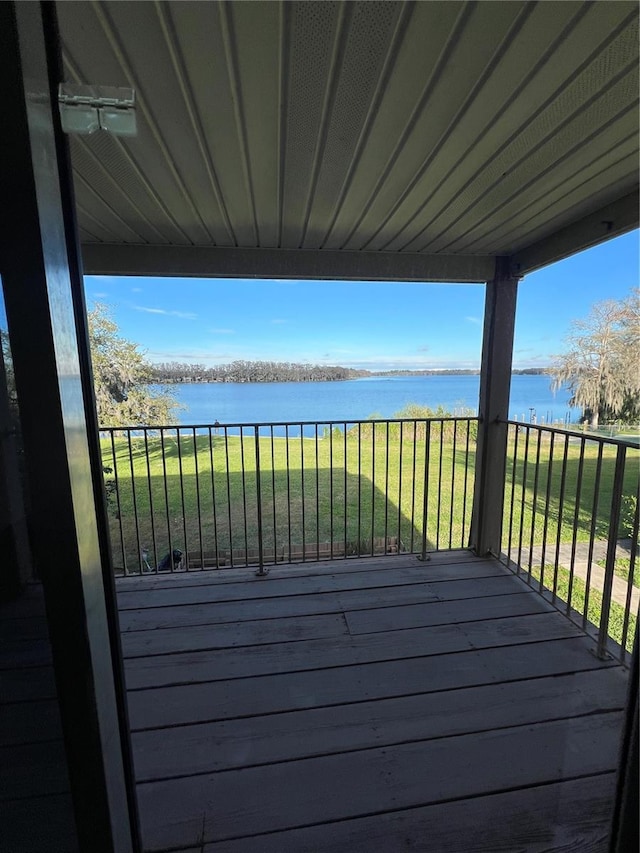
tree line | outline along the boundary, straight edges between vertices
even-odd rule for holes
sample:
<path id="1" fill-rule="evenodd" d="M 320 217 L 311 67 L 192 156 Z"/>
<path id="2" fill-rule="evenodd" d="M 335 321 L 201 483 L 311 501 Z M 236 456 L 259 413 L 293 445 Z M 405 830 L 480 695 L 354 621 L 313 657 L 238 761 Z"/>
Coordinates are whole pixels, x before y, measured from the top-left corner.
<path id="1" fill-rule="evenodd" d="M 191 382 L 263 382 L 315 382 L 348 380 L 368 374 L 364 371 L 333 365 L 317 365 L 305 363 L 288 362 L 236 360 L 228 364 L 210 367 L 200 364 L 173 362 L 154 363 L 148 367 L 152 382 L 164 384 Z"/>

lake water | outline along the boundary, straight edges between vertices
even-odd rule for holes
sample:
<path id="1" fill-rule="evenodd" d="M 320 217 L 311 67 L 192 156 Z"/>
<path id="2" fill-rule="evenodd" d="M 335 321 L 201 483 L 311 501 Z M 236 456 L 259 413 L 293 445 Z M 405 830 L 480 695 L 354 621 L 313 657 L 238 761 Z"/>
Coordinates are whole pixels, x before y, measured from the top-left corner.
<path id="1" fill-rule="evenodd" d="M 203 383 L 160 386 L 172 389 L 178 401 L 186 407 L 178 415 L 181 424 L 266 423 L 304 421 L 345 421 L 366 419 L 374 413 L 383 418 L 390 417 L 410 403 L 436 408 L 440 405 L 453 414 L 477 413 L 480 376 L 404 376 L 400 377 L 370 377 L 338 382 L 293 383 Z M 529 421 L 532 414 L 540 422 L 577 420 L 581 412 L 568 406 L 569 393 L 564 389 L 552 394 L 548 375 L 517 375 L 512 377 L 509 418 Z"/>

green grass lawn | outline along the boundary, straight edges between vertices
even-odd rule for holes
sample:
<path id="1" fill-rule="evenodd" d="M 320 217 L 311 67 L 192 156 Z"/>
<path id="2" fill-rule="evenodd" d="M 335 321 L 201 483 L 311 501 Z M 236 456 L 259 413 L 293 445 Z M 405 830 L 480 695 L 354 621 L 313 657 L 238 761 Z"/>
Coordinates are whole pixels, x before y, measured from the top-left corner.
<path id="1" fill-rule="evenodd" d="M 624 581 L 628 581 L 630 572 L 631 562 L 631 558 L 618 557 L 615 562 L 614 573 Z M 634 575 L 632 581 L 633 586 L 640 588 L 640 580 L 637 573 L 637 560 L 634 568 Z M 606 565 L 606 560 L 597 560 L 597 565 L 598 565 L 604 568 Z"/>
<path id="2" fill-rule="evenodd" d="M 578 577 L 571 578 L 569 571 L 560 565 L 554 573 L 554 565 L 546 565 L 543 582 L 545 587 L 554 592 L 560 602 L 567 604 L 580 614 L 584 615 L 586 602 L 586 620 L 599 628 L 602 610 L 602 593 L 596 589 L 591 589 L 587 600 L 585 581 Z M 637 617 L 631 612 L 625 631 L 625 608 L 612 600 L 610 607 L 608 633 L 618 644 L 622 644 L 623 633 L 625 633 L 625 646 L 628 652 L 632 650 L 636 627 Z M 539 581 L 541 573 L 539 566 L 532 566 L 531 578 Z M 557 600 L 555 606 L 560 606 Z"/>

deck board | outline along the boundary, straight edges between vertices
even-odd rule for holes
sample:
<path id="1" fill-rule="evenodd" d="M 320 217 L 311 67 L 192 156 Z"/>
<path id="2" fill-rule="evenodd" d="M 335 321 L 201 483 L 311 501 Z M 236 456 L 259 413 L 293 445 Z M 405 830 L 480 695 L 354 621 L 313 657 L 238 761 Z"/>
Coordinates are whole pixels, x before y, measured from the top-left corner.
<path id="1" fill-rule="evenodd" d="M 569 716 L 583 716 L 600 711 L 622 710 L 624 702 L 624 680 L 615 668 L 565 675 L 379 700 L 229 720 L 212 723 L 135 732 L 133 738 L 136 773 L 138 781 L 150 781 L 226 769 L 363 749 L 375 744 L 383 745 L 444 737 L 489 729 L 536 723 Z"/>
<path id="2" fill-rule="evenodd" d="M 622 713 L 611 713 L 498 730 L 314 758 L 139 785 L 138 790 L 145 843 L 152 849 L 169 844 L 187 846 L 197 843 L 203 831 L 207 840 L 211 841 L 341 819 L 456 799 L 610 771 L 610 758 L 618 745 Z M 521 754 L 524 741 L 528 747 L 526 755 Z"/>
<path id="3" fill-rule="evenodd" d="M 127 683 L 130 691 L 176 684 L 193 684 L 279 673 L 346 666 L 354 664 L 445 654 L 475 648 L 479 649 L 508 644 L 510 637 L 519 644 L 538 642 L 542 639 L 562 639 L 582 637 L 580 630 L 560 614 L 547 611 L 544 602 L 539 605 L 535 597 L 528 597 L 517 603 L 523 607 L 515 608 L 512 598 L 512 615 L 504 618 L 490 612 L 487 619 L 477 618 L 482 614 L 474 613 L 474 621 L 465 623 L 451 623 L 388 633 L 336 637 L 289 644 L 284 655 L 282 646 L 276 643 L 237 648 L 231 657 L 227 650 L 206 650 L 127 660 Z M 594 659 L 587 659 L 590 665 L 600 666 Z M 520 616 L 516 624 L 513 619 L 514 612 Z M 582 641 L 578 648 L 583 649 Z"/>
<path id="4" fill-rule="evenodd" d="M 175 853 L 282 853 L 289 850 L 298 853 L 366 853 L 373 851 L 423 851 L 427 853 L 562 853 L 607 853 L 608 804 L 614 798 L 615 774 L 603 774 L 580 779 L 430 806 L 423 806 L 343 821 L 225 841 Z"/>
<path id="5" fill-rule="evenodd" d="M 593 641 L 498 563 L 459 552 L 418 565 L 408 555 L 273 569 L 268 579 L 256 579 L 249 570 L 230 571 L 125 579 L 118 582 L 131 724 L 145 851 L 217 851 L 406 850 L 546 853 L 604 853 L 626 685 L 626 670 L 592 655 Z"/>
<path id="6" fill-rule="evenodd" d="M 473 597 L 475 579 L 384 587 L 380 589 L 363 589 L 306 594 L 250 600 L 184 604 L 171 607 L 163 607 L 159 613 L 154 609 L 125 610 L 121 615 L 120 626 L 123 632 L 151 629 L 167 628 L 269 619 L 343 612 L 416 603 L 459 600 Z M 523 593 L 531 590 L 517 578 L 501 577 L 484 578 L 486 596 Z"/>

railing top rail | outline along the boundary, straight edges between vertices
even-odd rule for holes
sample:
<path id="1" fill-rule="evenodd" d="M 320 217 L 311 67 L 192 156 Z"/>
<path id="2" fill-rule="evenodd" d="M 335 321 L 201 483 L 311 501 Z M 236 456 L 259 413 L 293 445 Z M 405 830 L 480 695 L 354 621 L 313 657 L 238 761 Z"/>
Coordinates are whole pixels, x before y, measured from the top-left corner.
<path id="1" fill-rule="evenodd" d="M 588 441 L 615 446 L 636 447 L 640 445 L 640 437 L 629 436 L 624 438 L 616 438 L 587 433 L 578 428 L 574 429 L 545 424 L 536 424 L 508 419 L 502 423 L 535 430 L 559 433 L 563 435 L 567 434 L 574 437 Z"/>
<path id="2" fill-rule="evenodd" d="M 363 419 L 333 418 L 325 420 L 303 421 L 237 422 L 193 424 L 179 424 L 157 425 L 99 426 L 99 432 L 154 431 L 169 430 L 219 429 L 230 428 L 252 428 L 321 426 L 342 425 L 406 423 L 446 422 L 463 421 L 473 422 L 479 420 L 475 414 L 466 416 L 440 416 L 407 418 L 383 418 Z"/>

